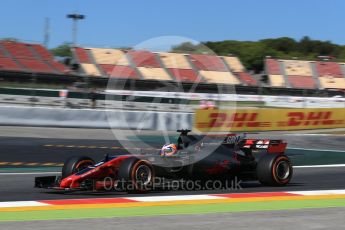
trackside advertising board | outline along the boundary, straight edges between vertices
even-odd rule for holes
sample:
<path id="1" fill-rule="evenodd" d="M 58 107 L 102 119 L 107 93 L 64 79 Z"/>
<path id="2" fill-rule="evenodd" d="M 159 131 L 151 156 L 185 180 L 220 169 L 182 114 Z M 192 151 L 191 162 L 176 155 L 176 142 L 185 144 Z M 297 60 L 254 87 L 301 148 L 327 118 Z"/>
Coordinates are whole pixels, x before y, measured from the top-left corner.
<path id="1" fill-rule="evenodd" d="M 194 130 L 202 132 L 218 132 L 241 131 L 266 131 L 315 129 L 330 128 L 345 128 L 345 108 L 334 108 L 332 109 L 249 109 L 227 110 L 204 110 L 201 109 L 196 111 L 194 119 Z"/>

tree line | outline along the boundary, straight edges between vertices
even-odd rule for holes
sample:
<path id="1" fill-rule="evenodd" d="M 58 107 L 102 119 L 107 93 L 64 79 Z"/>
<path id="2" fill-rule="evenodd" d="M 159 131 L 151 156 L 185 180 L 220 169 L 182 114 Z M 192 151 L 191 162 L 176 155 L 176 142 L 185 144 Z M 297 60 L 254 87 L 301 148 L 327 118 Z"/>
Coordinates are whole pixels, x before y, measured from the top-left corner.
<path id="1" fill-rule="evenodd" d="M 256 72 L 261 72 L 264 68 L 264 61 L 265 57 L 269 56 L 277 58 L 285 59 L 318 60 L 322 56 L 327 56 L 335 61 L 345 61 L 345 46 L 335 44 L 329 41 L 314 40 L 306 36 L 299 40 L 296 40 L 292 38 L 286 37 L 271 39 L 265 39 L 257 41 L 243 41 L 229 40 L 213 42 L 215 41 L 208 41 L 197 44 L 193 44 L 189 42 L 186 42 L 176 46 L 172 47 L 171 51 L 174 52 L 203 53 L 214 53 L 218 55 L 228 56 L 229 55 L 234 55 L 238 57 L 248 70 L 252 70 Z"/>

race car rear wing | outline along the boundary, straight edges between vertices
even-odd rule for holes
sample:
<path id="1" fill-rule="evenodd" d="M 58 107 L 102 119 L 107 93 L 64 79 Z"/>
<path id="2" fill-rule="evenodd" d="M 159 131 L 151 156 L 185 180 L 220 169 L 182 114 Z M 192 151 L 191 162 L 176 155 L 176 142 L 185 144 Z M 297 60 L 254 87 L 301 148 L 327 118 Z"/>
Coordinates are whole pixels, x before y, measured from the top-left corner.
<path id="1" fill-rule="evenodd" d="M 285 152 L 287 145 L 287 143 L 282 140 L 277 140 L 259 139 L 243 139 L 239 145 L 240 148 L 258 150 L 267 150 L 268 153 L 281 153 Z"/>
<path id="2" fill-rule="evenodd" d="M 222 138 L 222 145 L 226 145 L 230 147 L 246 149 L 257 150 L 264 150 L 268 152 L 269 153 L 284 153 L 287 146 L 287 143 L 282 140 L 259 139 L 254 139 L 246 138 L 246 134 L 242 135 L 237 135 L 231 134 L 233 135 L 217 135 L 207 136 L 215 140 Z"/>

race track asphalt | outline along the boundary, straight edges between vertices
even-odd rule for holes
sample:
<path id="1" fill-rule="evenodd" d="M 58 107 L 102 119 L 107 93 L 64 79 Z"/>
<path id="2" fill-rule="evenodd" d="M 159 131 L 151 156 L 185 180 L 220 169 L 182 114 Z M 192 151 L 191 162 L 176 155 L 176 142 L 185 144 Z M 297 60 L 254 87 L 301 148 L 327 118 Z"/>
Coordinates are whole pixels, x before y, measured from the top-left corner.
<path id="1" fill-rule="evenodd" d="M 60 168 L 43 167 L 40 173 L 37 167 L 48 162 L 53 163 L 62 163 L 66 158 L 76 155 L 86 155 L 98 160 L 102 159 L 105 154 L 123 154 L 129 152 L 123 148 L 122 144 L 134 143 L 128 140 L 122 141 L 116 141 L 109 130 L 58 129 L 52 128 L 8 127 L 0 127 L 0 201 L 13 201 L 88 198 L 103 198 L 137 196 L 137 194 L 129 194 L 121 192 L 110 192 L 102 193 L 96 192 L 62 193 L 50 192 L 46 190 L 33 188 L 35 176 L 55 175 L 59 173 L 50 173 L 46 171 L 58 172 Z M 344 221 L 344 208 L 323 208 L 321 209 L 311 209 L 233 213 L 223 213 L 188 215 L 179 215 L 94 219 L 56 220 L 15 222 L 0 222 L 0 229 L 84 229 L 92 227 L 98 229 L 219 229 L 294 229 L 342 229 Z M 139 195 L 141 196 L 201 194 L 236 193 L 317 190 L 345 189 L 345 167 L 298 168 L 294 168 L 294 176 L 290 184 L 284 187 L 266 187 L 256 182 L 247 182 L 241 183 L 242 189 L 236 190 L 204 190 L 200 191 L 168 190 L 160 190 Z M 345 136 L 329 136 L 284 134 L 273 134 L 265 133 L 256 136 L 278 139 L 282 138 L 287 140 L 290 147 L 299 148 L 344 150 L 344 144 Z M 159 141 L 150 142 L 145 151 L 154 152 L 163 144 Z M 28 163 L 35 163 L 36 167 L 23 167 Z M 140 150 L 133 148 L 128 151 L 136 153 Z M 315 153 L 323 159 L 325 154 Z M 18 164 L 9 166 L 10 162 Z"/>
<path id="2" fill-rule="evenodd" d="M 42 132 L 41 129 L 34 128 L 25 132 L 39 134 L 39 135 L 27 136 L 29 135 L 21 135 L 20 128 L 18 128 L 15 133 L 11 129 L 11 135 L 6 136 L 3 132 L 0 138 L 0 201 L 38 200 L 49 199 L 83 198 L 90 197 L 106 197 L 129 196 L 128 194 L 119 192 L 103 193 L 82 192 L 78 193 L 68 193 L 62 194 L 33 188 L 34 180 L 34 176 L 42 176 L 42 174 L 9 174 L 3 173 L 18 171 L 23 168 L 19 165 L 13 171 L 13 166 L 1 165 L 1 162 L 33 163 L 42 164 L 49 162 L 54 163 L 63 163 L 68 157 L 78 155 L 86 155 L 91 157 L 97 161 L 103 158 L 105 154 L 109 153 L 111 155 L 128 153 L 129 151 L 123 148 L 122 144 L 134 144 L 133 148 L 129 150 L 134 153 L 140 153 L 141 150 L 136 149 L 136 142 L 126 140 L 126 141 L 113 140 L 114 137 L 105 139 L 97 138 L 89 138 L 90 136 L 84 134 L 83 138 L 77 139 L 72 137 L 67 133 L 68 138 L 64 138 L 64 133 L 63 129 L 55 129 Z M 333 167 L 331 168 L 295 168 L 293 179 L 289 185 L 285 187 L 265 187 L 257 182 L 245 182 L 241 184 L 243 189 L 234 191 L 228 190 L 176 191 L 154 191 L 144 195 L 165 195 L 188 194 L 211 194 L 216 193 L 272 191 L 345 189 L 345 177 L 343 176 L 345 172 L 345 167 Z M 343 149 L 344 145 L 344 136 L 326 137 L 322 137 L 322 143 L 320 137 L 306 136 L 291 136 L 297 139 L 299 144 L 293 147 L 308 147 L 321 142 L 323 146 L 327 149 L 327 144 L 336 149 Z M 145 149 L 145 153 L 156 153 L 162 142 L 149 142 Z M 92 132 L 92 135 L 97 135 L 98 130 L 87 130 L 84 132 Z M 53 168 L 45 171 L 59 171 L 59 168 Z M 81 133 L 83 130 L 72 131 Z M 26 172 L 31 170 L 31 168 L 27 168 Z M 278 133 L 274 138 L 279 138 Z M 12 171 L 9 171 L 9 166 Z"/>
<path id="3" fill-rule="evenodd" d="M 263 186 L 258 182 L 245 182 L 241 183 L 242 189 L 231 190 L 202 190 L 198 191 L 170 190 L 162 190 L 154 191 L 144 194 L 140 194 L 140 196 L 171 195 L 202 194 L 235 193 L 263 192 L 286 191 L 324 190 L 341 189 L 345 189 L 345 177 L 339 175 L 344 175 L 345 167 L 339 167 L 335 168 L 298 168 L 294 170 L 294 175 L 293 179 L 289 185 L 284 187 L 271 187 Z M 2 186 L 0 188 L 0 201 L 13 201 L 36 200 L 65 199 L 116 197 L 121 197 L 138 196 L 138 194 L 129 194 L 122 192 L 79 192 L 69 193 L 53 192 L 43 189 L 37 189 L 33 188 L 35 176 L 42 176 L 37 174 L 0 174 L 0 182 Z M 56 175 L 54 174 L 45 174 L 48 175 Z"/>

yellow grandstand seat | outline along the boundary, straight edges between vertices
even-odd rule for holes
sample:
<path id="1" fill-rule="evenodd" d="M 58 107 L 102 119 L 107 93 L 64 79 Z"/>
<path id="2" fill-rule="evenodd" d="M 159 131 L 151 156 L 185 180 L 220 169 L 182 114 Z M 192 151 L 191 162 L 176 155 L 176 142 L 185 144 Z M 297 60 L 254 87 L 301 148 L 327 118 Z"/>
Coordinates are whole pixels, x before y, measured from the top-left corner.
<path id="1" fill-rule="evenodd" d="M 94 59 L 97 64 L 104 64 L 123 65 L 129 65 L 128 59 L 126 57 L 125 53 L 121 50 L 115 49 L 95 48 L 90 48 L 91 54 L 93 55 Z"/>
<path id="2" fill-rule="evenodd" d="M 204 77 L 207 82 L 210 83 L 229 84 L 238 84 L 240 83 L 238 79 L 231 73 L 229 72 L 211 71 L 204 71 L 202 70 L 198 72 L 200 73 L 202 77 Z"/>
<path id="3" fill-rule="evenodd" d="M 102 75 L 95 65 L 93 64 L 89 64 L 83 63 L 85 64 L 81 64 L 81 66 L 84 71 L 87 75 L 94 76 L 102 76 Z"/>
<path id="4" fill-rule="evenodd" d="M 342 89 L 345 89 L 345 80 L 344 78 L 332 77 L 325 76 L 323 77 L 319 77 L 320 84 L 322 88 Z"/>
<path id="5" fill-rule="evenodd" d="M 236 57 L 223 57 L 224 61 L 226 62 L 233 72 L 244 72 L 245 70 L 244 66 L 242 64 L 238 58 Z"/>
<path id="6" fill-rule="evenodd" d="M 151 80 L 172 80 L 168 73 L 167 73 L 165 69 L 161 68 L 156 68 L 142 67 L 138 67 L 139 72 L 141 73 L 144 79 Z"/>
<path id="7" fill-rule="evenodd" d="M 285 80 L 283 76 L 281 75 L 269 75 L 270 85 L 273 87 L 285 87 Z"/>
<path id="8" fill-rule="evenodd" d="M 192 68 L 190 64 L 187 60 L 186 56 L 183 54 L 174 53 L 170 53 L 162 52 L 163 53 L 158 53 L 161 60 L 166 68 L 170 68 L 185 69 L 190 69 Z"/>
<path id="9" fill-rule="evenodd" d="M 289 60 L 283 60 L 285 68 L 285 72 L 287 75 L 304 76 L 313 76 L 309 61 L 305 61 Z"/>

